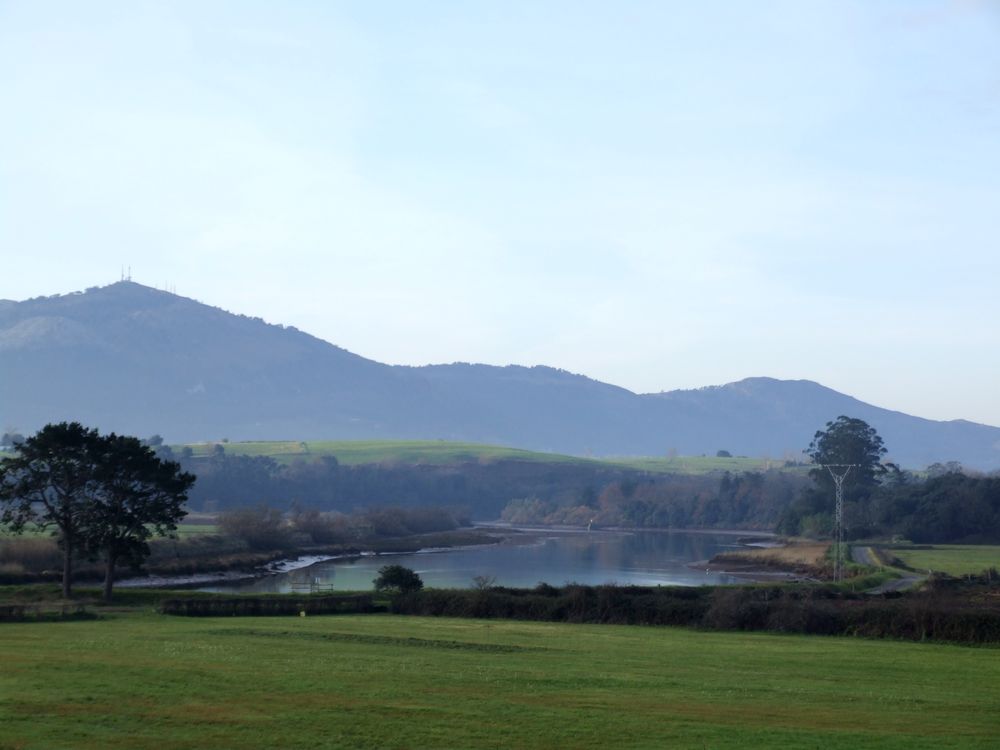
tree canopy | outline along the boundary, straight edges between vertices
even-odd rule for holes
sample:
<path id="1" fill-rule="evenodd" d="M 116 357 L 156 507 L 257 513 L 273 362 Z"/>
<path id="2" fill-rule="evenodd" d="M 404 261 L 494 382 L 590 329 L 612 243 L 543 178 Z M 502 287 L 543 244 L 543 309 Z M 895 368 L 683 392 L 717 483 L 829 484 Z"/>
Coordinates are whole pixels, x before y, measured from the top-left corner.
<path id="1" fill-rule="evenodd" d="M 95 490 L 92 501 L 87 504 L 85 518 L 85 542 L 88 552 L 102 556 L 106 565 L 104 596 L 110 600 L 116 565 L 121 561 L 136 566 L 149 554 L 148 539 L 154 535 L 166 535 L 176 530 L 177 522 L 187 514 L 184 508 L 188 490 L 195 481 L 194 476 L 180 471 L 178 463 L 160 459 L 150 447 L 135 437 L 119 436 L 113 433 L 100 440 L 98 460 L 95 465 Z"/>
<path id="2" fill-rule="evenodd" d="M 835 420 L 827 423 L 824 430 L 817 431 L 805 452 L 816 465 L 809 473 L 815 485 L 802 491 L 800 496 L 784 513 L 778 525 L 778 532 L 787 534 L 824 535 L 831 531 L 835 501 L 835 490 L 833 478 L 827 468 L 832 465 L 850 466 L 844 485 L 845 517 L 853 524 L 867 524 L 870 516 L 861 506 L 870 498 L 888 472 L 896 470 L 895 466 L 881 462 L 887 451 L 876 430 L 863 420 L 842 415 Z"/>
<path id="3" fill-rule="evenodd" d="M 69 597 L 71 593 L 73 554 L 83 547 L 86 510 L 93 501 L 95 492 L 96 446 L 100 439 L 96 430 L 85 428 L 78 422 L 49 424 L 19 445 L 16 454 L 0 459 L 0 521 L 15 533 L 21 533 L 29 524 L 40 530 L 53 529 L 63 554 L 63 597 Z"/>
<path id="4" fill-rule="evenodd" d="M 162 460 L 136 438 L 100 433 L 75 421 L 47 425 L 19 445 L 16 454 L 0 459 L 0 521 L 17 534 L 30 525 L 40 529 L 53 529 L 63 554 L 63 596 L 70 597 L 74 554 L 102 555 L 107 564 L 105 595 L 110 596 L 115 567 L 119 561 L 138 563 L 148 552 L 146 541 L 153 533 L 169 533 L 185 514 L 183 503 L 195 477 L 182 471 L 177 463 Z"/>
<path id="5" fill-rule="evenodd" d="M 423 581 L 417 573 L 399 564 L 382 566 L 379 570 L 379 574 L 374 583 L 375 589 L 379 591 L 390 591 L 405 593 L 420 590 L 423 586 Z"/>
<path id="6" fill-rule="evenodd" d="M 827 422 L 825 430 L 817 431 L 805 453 L 819 466 L 810 472 L 813 479 L 824 485 L 830 480 L 829 473 L 821 467 L 830 464 L 852 465 L 850 477 L 852 486 L 870 489 L 877 485 L 887 469 L 882 460 L 887 451 L 877 431 L 863 420 L 841 415 L 835 421 Z"/>

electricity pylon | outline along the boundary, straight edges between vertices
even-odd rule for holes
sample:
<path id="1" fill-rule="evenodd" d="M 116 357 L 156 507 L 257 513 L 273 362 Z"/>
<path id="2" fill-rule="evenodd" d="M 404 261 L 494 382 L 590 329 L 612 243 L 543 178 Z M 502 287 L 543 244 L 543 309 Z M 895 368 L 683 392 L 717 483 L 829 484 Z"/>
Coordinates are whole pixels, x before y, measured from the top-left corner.
<path id="1" fill-rule="evenodd" d="M 843 484 L 851 469 L 857 466 L 857 464 L 823 464 L 834 479 L 836 490 L 836 498 L 835 521 L 836 521 L 834 567 L 834 581 L 839 582 L 843 579 L 844 565 L 843 528 Z"/>

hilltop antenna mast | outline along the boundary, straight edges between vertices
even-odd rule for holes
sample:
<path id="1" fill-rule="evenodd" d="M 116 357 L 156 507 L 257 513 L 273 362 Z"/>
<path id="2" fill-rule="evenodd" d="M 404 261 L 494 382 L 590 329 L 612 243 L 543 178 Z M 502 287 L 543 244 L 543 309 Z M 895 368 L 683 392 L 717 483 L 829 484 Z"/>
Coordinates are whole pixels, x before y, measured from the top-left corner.
<path id="1" fill-rule="evenodd" d="M 835 517 L 836 521 L 834 567 L 834 581 L 839 582 L 843 579 L 844 567 L 843 528 L 843 484 L 851 469 L 858 466 L 857 464 L 823 464 L 822 466 L 828 470 L 834 481 L 836 489 L 836 500 Z"/>

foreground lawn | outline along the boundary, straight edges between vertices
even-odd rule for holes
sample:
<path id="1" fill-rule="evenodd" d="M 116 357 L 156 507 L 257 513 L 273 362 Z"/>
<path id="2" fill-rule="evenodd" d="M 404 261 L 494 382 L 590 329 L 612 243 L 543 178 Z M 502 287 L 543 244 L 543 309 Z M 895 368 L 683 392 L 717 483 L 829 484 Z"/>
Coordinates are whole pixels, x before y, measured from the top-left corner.
<path id="1" fill-rule="evenodd" d="M 189 619 L 147 614 L 123 614 L 99 621 L 0 625 L 0 748 L 110 748 L 569 747 L 996 748 L 1000 742 L 1000 650 L 852 639 L 697 632 L 679 629 L 363 616 L 289 618 Z"/>
<path id="2" fill-rule="evenodd" d="M 921 572 L 931 570 L 957 576 L 980 573 L 989 568 L 1000 568 L 1000 546 L 978 545 L 935 545 L 929 549 L 893 549 L 892 553 L 907 565 Z"/>

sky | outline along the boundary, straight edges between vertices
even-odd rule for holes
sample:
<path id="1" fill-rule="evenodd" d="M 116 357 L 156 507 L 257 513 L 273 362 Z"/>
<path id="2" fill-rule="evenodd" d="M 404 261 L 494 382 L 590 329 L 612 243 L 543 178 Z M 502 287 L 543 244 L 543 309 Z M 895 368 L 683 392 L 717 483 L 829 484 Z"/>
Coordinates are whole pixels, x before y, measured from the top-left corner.
<path id="1" fill-rule="evenodd" d="M 0 298 L 19 300 L 113 283 L 129 265 L 134 280 L 229 310 L 296 327 L 371 359 L 398 365 L 461 361 L 555 366 L 641 392 L 697 387 L 757 376 L 814 380 L 871 403 L 930 418 L 1000 423 L 1000 0 L 667 1 L 337 2 L 0 0 Z"/>

